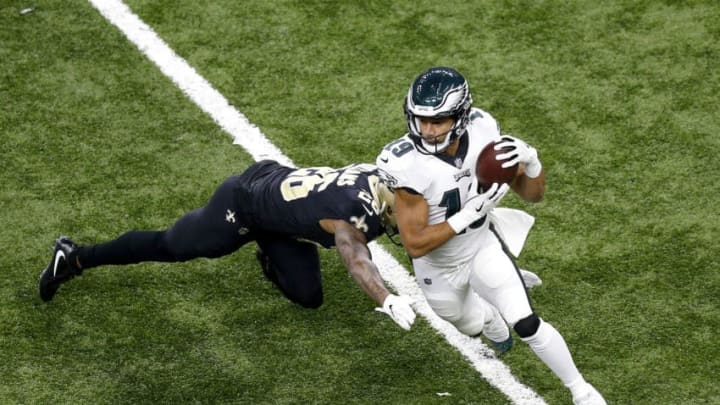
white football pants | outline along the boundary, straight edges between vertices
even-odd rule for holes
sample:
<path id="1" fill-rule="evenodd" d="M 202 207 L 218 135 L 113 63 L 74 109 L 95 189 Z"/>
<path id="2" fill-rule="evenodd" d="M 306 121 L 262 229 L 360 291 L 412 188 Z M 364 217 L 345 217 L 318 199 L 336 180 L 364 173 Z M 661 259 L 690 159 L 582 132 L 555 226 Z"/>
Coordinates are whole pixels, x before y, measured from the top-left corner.
<path id="1" fill-rule="evenodd" d="M 451 323 L 459 330 L 465 334 L 472 336 L 479 334 L 491 311 L 488 307 L 488 303 L 496 307 L 506 321 L 511 327 L 518 321 L 528 316 L 533 312 L 520 274 L 512 261 L 504 251 L 496 236 L 491 231 L 479 235 L 483 240 L 478 242 L 478 246 L 483 246 L 470 261 L 454 267 L 440 267 L 432 265 L 422 258 L 413 259 L 413 264 L 416 278 L 431 308 L 442 318 Z"/>
<path id="2" fill-rule="evenodd" d="M 432 265 L 422 258 L 414 259 L 413 264 L 417 280 L 429 304 L 438 316 L 451 323 L 461 332 L 470 336 L 475 336 L 482 332 L 484 323 L 489 321 L 492 311 L 488 305 L 494 305 L 511 328 L 519 321 L 531 315 L 533 311 L 521 276 L 510 257 L 506 254 L 496 236 L 491 232 L 487 232 L 478 245 L 482 247 L 470 261 L 454 267 L 440 267 Z M 563 338 L 550 324 L 541 321 L 538 331 L 532 336 L 523 339 L 543 362 L 569 387 L 583 381 Z"/>

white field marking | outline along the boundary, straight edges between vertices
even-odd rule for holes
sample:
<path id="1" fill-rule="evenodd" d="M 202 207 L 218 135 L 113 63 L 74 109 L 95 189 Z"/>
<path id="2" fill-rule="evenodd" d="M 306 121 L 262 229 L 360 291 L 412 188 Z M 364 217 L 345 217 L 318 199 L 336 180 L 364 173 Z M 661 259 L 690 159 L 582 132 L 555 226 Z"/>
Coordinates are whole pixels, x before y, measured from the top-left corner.
<path id="1" fill-rule="evenodd" d="M 215 120 L 219 126 L 233 136 L 235 144 L 241 145 L 256 161 L 264 159 L 272 159 L 284 164 L 294 166 L 290 160 L 260 132 L 258 128 L 249 122 L 247 118 L 239 112 L 183 59 L 176 54 L 162 39 L 121 1 L 115 0 L 90 0 L 91 4 L 108 20 L 122 31 L 130 41 L 136 45 L 141 51 L 197 105 Z"/>
<path id="2" fill-rule="evenodd" d="M 293 165 L 292 161 L 275 146 L 253 125 L 183 59 L 176 54 L 156 33 L 137 16 L 121 0 L 88 0 L 108 20 L 116 26 L 194 102 L 235 139 L 234 143 L 240 145 L 256 160 L 273 159 L 287 165 Z M 458 332 L 453 326 L 441 319 L 431 310 L 414 279 L 391 254 L 376 242 L 372 242 L 369 247 L 383 277 L 399 294 L 408 295 L 414 302 L 414 307 L 417 313 L 427 319 L 431 326 L 447 339 L 449 343 L 461 352 L 491 385 L 495 386 L 515 404 L 546 404 L 544 400 L 529 388 L 518 381 L 505 364 L 495 358 L 492 350 L 477 339 L 473 339 Z"/>

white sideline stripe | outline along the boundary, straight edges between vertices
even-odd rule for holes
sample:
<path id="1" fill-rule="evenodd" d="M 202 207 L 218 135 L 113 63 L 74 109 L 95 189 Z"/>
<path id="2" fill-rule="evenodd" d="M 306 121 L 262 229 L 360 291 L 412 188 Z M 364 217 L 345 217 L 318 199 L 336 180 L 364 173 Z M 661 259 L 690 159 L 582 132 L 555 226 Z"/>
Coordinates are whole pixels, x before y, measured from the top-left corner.
<path id="1" fill-rule="evenodd" d="M 256 160 L 273 159 L 287 165 L 295 165 L 253 125 L 183 59 L 179 56 L 147 25 L 120 0 L 88 0 L 108 20 L 116 26 L 194 102 L 218 124 L 234 138 L 234 143 L 240 145 Z M 427 319 L 431 325 L 465 356 L 489 383 L 497 388 L 516 404 L 546 404 L 544 400 L 528 387 L 520 383 L 505 364 L 494 358 L 491 350 L 477 339 L 472 339 L 458 332 L 453 326 L 436 316 L 427 303 L 414 279 L 396 259 L 379 244 L 373 241 L 370 245 L 374 261 L 377 263 L 382 276 L 398 293 L 410 296 L 415 302 L 414 307 L 417 313 Z"/>

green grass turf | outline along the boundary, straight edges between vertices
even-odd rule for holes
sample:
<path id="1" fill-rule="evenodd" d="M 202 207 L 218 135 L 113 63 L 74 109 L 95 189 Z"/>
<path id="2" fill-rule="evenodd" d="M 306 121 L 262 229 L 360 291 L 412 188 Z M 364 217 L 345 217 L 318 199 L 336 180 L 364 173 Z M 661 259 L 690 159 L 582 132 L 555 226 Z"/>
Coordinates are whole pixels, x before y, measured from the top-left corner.
<path id="1" fill-rule="evenodd" d="M 719 152 L 720 6 L 714 1 L 574 1 L 400 2 L 374 0 L 365 2 L 295 1 L 128 1 L 133 10 L 299 165 L 338 165 L 373 160 L 383 144 L 403 134 L 402 100 L 413 77 L 430 65 L 453 65 L 468 77 L 476 105 L 494 114 L 503 129 L 536 145 L 549 176 L 545 202 L 531 206 L 509 196 L 504 203 L 530 211 L 538 219 L 519 264 L 540 274 L 546 283 L 532 294 L 537 311 L 564 335 L 582 372 L 615 404 L 720 404 L 714 369 L 720 368 L 720 355 L 715 336 L 720 328 L 720 292 L 716 160 Z M 225 259 L 98 269 L 63 287 L 52 304 L 41 303 L 36 290 L 36 276 L 47 263 L 53 238 L 65 232 L 83 244 L 106 240 L 130 229 L 154 229 L 167 226 L 181 214 L 202 204 L 220 181 L 253 161 L 86 1 L 45 1 L 31 14 L 18 14 L 28 4 L 11 0 L 0 4 L 0 185 L 0 268 L 4 271 L 0 287 L 0 403 L 450 403 L 499 404 L 507 401 L 421 320 L 409 334 L 372 310 L 372 303 L 355 287 L 332 250 L 322 253 L 327 304 L 317 311 L 305 311 L 288 303 L 260 277 L 250 246 Z M 504 359 L 516 375 L 552 404 L 570 403 L 569 394 L 522 342 Z"/>

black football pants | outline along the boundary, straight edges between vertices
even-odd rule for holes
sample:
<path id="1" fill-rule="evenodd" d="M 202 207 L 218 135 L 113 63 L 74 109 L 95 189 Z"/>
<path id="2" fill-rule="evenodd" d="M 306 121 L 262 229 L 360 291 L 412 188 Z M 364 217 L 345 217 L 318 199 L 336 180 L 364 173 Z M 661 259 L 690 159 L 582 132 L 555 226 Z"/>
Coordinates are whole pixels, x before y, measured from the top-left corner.
<path id="1" fill-rule="evenodd" d="M 319 259 L 316 245 L 282 236 L 244 228 L 240 218 L 229 217 L 230 212 L 239 212 L 235 190 L 242 186 L 243 179 L 241 175 L 230 177 L 219 186 L 206 206 L 194 210 L 179 218 L 172 227 L 163 231 L 129 231 L 113 240 L 95 245 L 82 246 L 77 253 L 83 269 L 107 265 L 128 265 L 147 261 L 166 262 L 181 262 L 197 258 L 215 258 L 231 254 L 250 241 L 256 240 L 265 254 L 269 256 L 271 265 L 269 270 L 274 273 L 273 281 L 288 299 L 305 307 L 316 308 L 322 304 L 323 298 Z"/>

